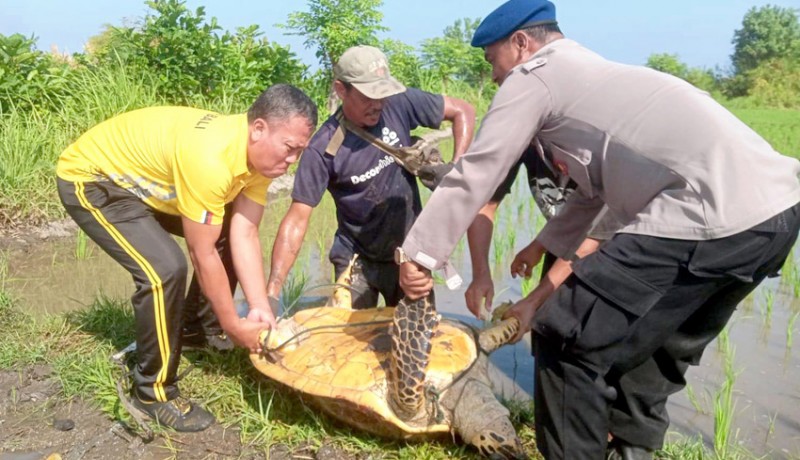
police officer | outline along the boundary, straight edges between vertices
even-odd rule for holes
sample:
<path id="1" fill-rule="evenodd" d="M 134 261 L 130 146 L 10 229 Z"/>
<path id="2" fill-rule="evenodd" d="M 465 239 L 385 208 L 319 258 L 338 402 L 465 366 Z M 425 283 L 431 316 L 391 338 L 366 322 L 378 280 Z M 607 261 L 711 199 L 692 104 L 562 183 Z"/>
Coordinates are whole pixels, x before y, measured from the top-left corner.
<path id="1" fill-rule="evenodd" d="M 334 67 L 334 89 L 342 101 L 342 108 L 324 123 L 313 137 L 298 166 L 292 193 L 292 202 L 280 225 L 273 248 L 268 290 L 270 297 L 276 300 L 300 249 L 313 208 L 317 206 L 328 189 L 335 202 L 338 226 L 329 256 L 334 266 L 336 279 L 346 269 L 354 254 L 358 254 L 353 271 L 351 287 L 353 308 L 375 307 L 380 294 L 387 305 L 395 305 L 403 295 L 398 283 L 398 267 L 393 261 L 393 249 L 400 244 L 422 207 L 416 177 L 395 162 L 394 157 L 377 147 L 375 139 L 394 148 L 411 145 L 411 131 L 419 126 L 437 128 L 444 119 L 452 122 L 455 159 L 465 151 L 473 135 L 475 116 L 473 107 L 462 100 L 406 87 L 391 76 L 387 58 L 379 49 L 369 46 L 356 46 L 345 51 Z M 364 137 L 344 127 L 344 123 L 367 131 Z"/>
<path id="2" fill-rule="evenodd" d="M 555 5 L 545 0 L 510 0 L 488 15 L 475 32 L 472 44 L 483 48 L 495 78 L 502 82 L 472 146 L 440 184 L 402 245 L 401 286 L 412 299 L 426 294 L 433 286 L 429 270 L 442 268 L 459 239 L 535 135 L 551 153 L 550 161 L 579 186 L 562 209 L 518 256 L 511 271 L 535 266 L 546 249 L 571 262 L 573 273 L 537 311 L 532 324 L 534 333 L 536 430 L 538 447 L 547 458 L 602 458 L 610 426 L 615 438 L 636 445 L 639 458 L 650 458 L 652 450 L 661 447 L 668 420 L 665 407 L 667 396 L 683 388 L 683 375 L 689 365 L 697 364 L 704 348 L 722 330 L 738 303 L 766 277 L 776 275 L 797 237 L 800 162 L 776 153 L 768 143 L 706 94 L 682 80 L 653 70 L 611 62 L 563 37 L 555 21 Z M 604 205 L 620 225 L 617 233 L 598 250 L 581 258 L 574 255 Z M 615 413 L 611 401 L 625 401 L 628 414 Z M 654 365 L 656 357 L 669 365 Z M 647 420 L 636 415 L 653 413 Z"/>
<path id="3" fill-rule="evenodd" d="M 236 344 L 258 352 L 258 334 L 275 323 L 266 294 L 258 231 L 271 178 L 282 176 L 305 148 L 318 119 L 315 104 L 300 90 L 288 85 L 275 85 L 261 94 L 246 114 L 225 116 L 204 110 L 184 107 L 154 107 L 132 111 L 104 121 L 83 134 L 60 155 L 57 168 L 59 196 L 67 211 L 83 231 L 132 275 L 137 288 L 132 298 L 136 323 L 137 363 L 133 377 L 132 404 L 162 424 L 178 431 L 200 431 L 214 423 L 214 416 L 181 396 L 175 381 L 181 350 L 181 317 L 186 293 L 187 263 L 182 251 L 169 232 L 180 232 L 185 238 L 198 282 L 223 328 Z M 231 259 L 251 309 L 246 319 L 240 319 L 234 307 L 230 278 L 216 245 L 220 239 L 230 239 Z"/>

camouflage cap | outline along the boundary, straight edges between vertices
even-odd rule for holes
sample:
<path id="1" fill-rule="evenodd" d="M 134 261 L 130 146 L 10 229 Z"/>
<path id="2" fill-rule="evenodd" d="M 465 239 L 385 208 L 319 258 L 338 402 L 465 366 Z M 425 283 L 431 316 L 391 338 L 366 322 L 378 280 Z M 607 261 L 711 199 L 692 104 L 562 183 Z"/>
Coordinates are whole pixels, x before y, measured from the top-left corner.
<path id="1" fill-rule="evenodd" d="M 344 52 L 334 67 L 334 78 L 351 84 L 366 96 L 372 99 L 382 99 L 406 91 L 405 86 L 391 76 L 386 55 L 375 47 L 361 45 L 350 48 Z"/>

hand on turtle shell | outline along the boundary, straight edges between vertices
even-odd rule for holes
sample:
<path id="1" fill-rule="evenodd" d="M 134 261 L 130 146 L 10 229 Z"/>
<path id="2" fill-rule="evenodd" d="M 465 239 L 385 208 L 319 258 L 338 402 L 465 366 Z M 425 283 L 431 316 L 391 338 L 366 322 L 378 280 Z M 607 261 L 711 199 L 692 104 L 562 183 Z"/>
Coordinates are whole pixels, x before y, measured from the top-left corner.
<path id="1" fill-rule="evenodd" d="M 402 263 L 399 270 L 399 283 L 405 294 L 409 299 L 414 300 L 421 298 L 429 294 L 433 287 L 433 279 L 430 271 L 422 267 L 415 262 L 411 261 Z"/>
<path id="2" fill-rule="evenodd" d="M 274 316 L 270 322 L 263 320 L 266 311 L 258 309 L 252 309 L 246 318 L 242 318 L 226 332 L 234 343 L 248 349 L 253 353 L 260 353 L 262 348 L 259 338 L 261 332 L 274 326 Z"/>

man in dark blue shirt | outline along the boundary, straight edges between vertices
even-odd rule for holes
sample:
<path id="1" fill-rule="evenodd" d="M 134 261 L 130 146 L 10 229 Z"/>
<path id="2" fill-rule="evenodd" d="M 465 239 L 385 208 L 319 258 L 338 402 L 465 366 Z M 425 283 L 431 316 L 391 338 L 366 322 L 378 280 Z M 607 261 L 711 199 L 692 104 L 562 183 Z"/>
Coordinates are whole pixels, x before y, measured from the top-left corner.
<path id="1" fill-rule="evenodd" d="M 352 274 L 353 308 L 375 307 L 380 293 L 387 305 L 394 305 L 403 297 L 398 282 L 398 268 L 393 259 L 394 249 L 399 246 L 422 208 L 416 178 L 397 163 L 392 156 L 350 130 L 344 130 L 342 139 L 339 116 L 351 124 L 364 129 L 377 139 L 395 148 L 412 145 L 410 131 L 420 126 L 438 128 L 443 119 L 452 122 L 454 141 L 454 161 L 466 150 L 472 138 L 475 120 L 474 107 L 462 100 L 405 87 L 390 75 L 387 59 L 380 50 L 365 45 L 347 49 L 334 68 L 334 89 L 342 101 L 342 109 L 324 123 L 313 137 L 301 160 L 296 173 L 291 205 L 282 221 L 273 247 L 271 269 L 267 289 L 269 297 L 278 298 L 281 287 L 299 252 L 313 208 L 317 206 L 327 189 L 335 201 L 338 225 L 329 257 L 334 266 L 337 279 L 354 255 L 358 255 Z"/>

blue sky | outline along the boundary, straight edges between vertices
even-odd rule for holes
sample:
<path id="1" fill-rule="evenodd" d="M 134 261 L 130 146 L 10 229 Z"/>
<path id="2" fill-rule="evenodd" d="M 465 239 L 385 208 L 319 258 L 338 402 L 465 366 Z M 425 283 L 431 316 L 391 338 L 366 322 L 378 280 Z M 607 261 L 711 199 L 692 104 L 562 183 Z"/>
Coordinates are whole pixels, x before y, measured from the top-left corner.
<path id="1" fill-rule="evenodd" d="M 785 7 L 800 8 L 800 0 L 675 0 L 667 1 L 629 0 L 602 1 L 592 0 L 556 0 L 558 20 L 565 34 L 608 58 L 630 64 L 644 64 L 651 53 L 677 53 L 682 61 L 693 67 L 728 69 L 734 30 L 741 27 L 742 18 L 749 8 L 769 3 Z M 89 37 L 100 32 L 105 24 L 119 25 L 142 17 L 148 10 L 143 0 L 74 0 L 69 2 L 50 0 L 0 0 L 0 33 L 8 35 L 14 33 L 38 36 L 38 48 L 46 50 L 53 44 L 69 52 L 82 51 L 83 45 Z M 459 18 L 484 17 L 503 1 L 455 0 L 383 0 L 383 25 L 389 28 L 383 35 L 416 46 L 424 39 L 440 36 L 444 28 Z M 313 51 L 304 49 L 301 37 L 284 35 L 274 24 L 284 23 L 291 12 L 308 10 L 306 1 L 187 0 L 188 7 L 206 6 L 207 17 L 216 16 L 223 28 L 234 30 L 238 26 L 258 24 L 270 40 L 288 46 L 307 64 L 317 64 Z"/>

